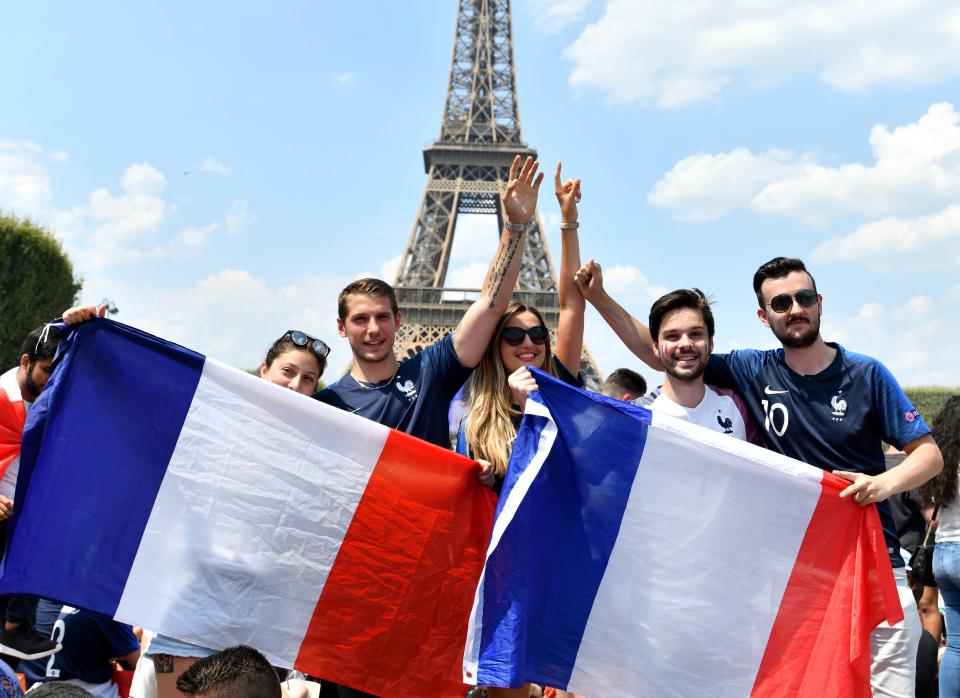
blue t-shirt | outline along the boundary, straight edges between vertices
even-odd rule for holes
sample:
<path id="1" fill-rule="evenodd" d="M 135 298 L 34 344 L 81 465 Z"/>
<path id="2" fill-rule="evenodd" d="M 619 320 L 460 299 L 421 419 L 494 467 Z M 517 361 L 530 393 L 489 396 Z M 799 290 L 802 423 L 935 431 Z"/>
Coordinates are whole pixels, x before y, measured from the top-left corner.
<path id="1" fill-rule="evenodd" d="M 377 384 L 362 384 L 348 374 L 318 394 L 316 399 L 343 410 L 357 414 L 384 425 L 407 433 L 444 448 L 450 447 L 447 413 L 451 401 L 473 370 L 462 366 L 454 349 L 452 335 L 448 336 L 414 356 L 400 362 L 396 376 Z"/>
<path id="2" fill-rule="evenodd" d="M 806 376 L 794 372 L 785 362 L 783 350 L 737 350 L 727 354 L 712 354 L 706 374 L 707 382 L 734 389 L 742 396 L 754 420 L 759 424 L 767 448 L 826 470 L 842 470 L 877 475 L 885 471 L 882 441 L 901 447 L 931 432 L 891 374 L 878 360 L 848 351 L 839 345 L 828 343 L 838 351 L 833 362 L 818 374 Z M 885 501 L 876 504 L 893 567 L 904 567 L 889 502 Z"/>
<path id="3" fill-rule="evenodd" d="M 89 611 L 64 607 L 52 629 L 51 638 L 63 644 L 62 650 L 47 658 L 21 663 L 20 670 L 31 678 L 35 676 L 41 681 L 76 679 L 95 684 L 111 681 L 114 670 L 111 660 L 124 656 L 138 649 L 140 645 L 130 626 L 116 621 L 107 616 Z"/>

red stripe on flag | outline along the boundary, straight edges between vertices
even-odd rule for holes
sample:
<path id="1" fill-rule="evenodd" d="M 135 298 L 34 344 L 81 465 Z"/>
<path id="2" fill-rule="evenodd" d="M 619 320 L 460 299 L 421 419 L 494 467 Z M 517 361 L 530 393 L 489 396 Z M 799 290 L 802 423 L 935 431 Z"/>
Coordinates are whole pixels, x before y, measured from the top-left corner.
<path id="1" fill-rule="evenodd" d="M 295 666 L 314 675 L 381 696 L 462 696 L 461 665 L 468 620 L 491 532 L 496 499 L 491 490 L 479 484 L 475 462 L 404 434 L 392 430 L 366 487 L 317 604 Z"/>
<path id="2" fill-rule="evenodd" d="M 12 401 L 5 390 L 0 389 L 0 478 L 2 478 L 11 462 L 19 455 L 26 414 L 25 406 L 22 400 Z"/>
<path id="3" fill-rule="evenodd" d="M 861 507 L 849 499 L 839 499 L 838 492 L 850 484 L 825 471 L 818 502 L 804 537 L 765 650 L 751 696 L 760 697 L 804 696 L 809 698 L 870 696 L 870 632 L 882 621 L 899 622 L 903 617 L 876 506 Z"/>

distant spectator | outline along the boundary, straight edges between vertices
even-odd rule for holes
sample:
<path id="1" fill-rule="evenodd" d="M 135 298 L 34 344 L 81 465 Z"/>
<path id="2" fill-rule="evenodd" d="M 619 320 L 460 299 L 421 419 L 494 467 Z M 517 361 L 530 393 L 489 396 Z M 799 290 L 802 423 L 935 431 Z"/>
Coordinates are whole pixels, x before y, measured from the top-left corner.
<path id="1" fill-rule="evenodd" d="M 140 645 L 130 626 L 104 615 L 64 605 L 50 635 L 62 643 L 62 650 L 46 660 L 25 663 L 22 667 L 24 674 L 39 675 L 41 682 L 69 683 L 81 687 L 97 698 L 119 698 L 117 686 L 111 681 L 115 670 L 114 660 L 119 660 L 133 668 L 140 655 Z"/>
<path id="2" fill-rule="evenodd" d="M 644 395 L 647 391 L 647 385 L 645 380 L 639 373 L 627 368 L 618 368 L 609 375 L 602 385 L 601 391 L 603 395 L 624 401 L 632 401 Z"/>
<path id="3" fill-rule="evenodd" d="M 13 512 L 13 500 L 19 469 L 19 442 L 22 436 L 23 420 L 48 381 L 61 334 L 55 327 L 47 325 L 37 328 L 28 335 L 22 344 L 19 364 L 0 375 L 0 416 L 3 420 L 4 434 L 10 441 L 0 442 L 0 555 L 4 552 L 7 536 L 7 520 Z M 36 631 L 34 627 L 37 601 L 35 597 L 17 595 L 0 598 L 0 617 L 5 621 L 0 630 L 0 654 L 19 659 L 36 659 L 48 656 L 59 649 L 58 645 Z"/>
<path id="4" fill-rule="evenodd" d="M 200 659 L 177 678 L 177 689 L 184 695 L 205 698 L 278 698 L 282 695 L 279 678 L 275 670 L 263 655 L 248 646 L 241 645 L 226 649 L 212 656 Z"/>
<path id="5" fill-rule="evenodd" d="M 94 696 L 90 692 L 73 684 L 58 682 L 43 684 L 37 684 L 26 694 L 31 698 L 91 698 Z"/>

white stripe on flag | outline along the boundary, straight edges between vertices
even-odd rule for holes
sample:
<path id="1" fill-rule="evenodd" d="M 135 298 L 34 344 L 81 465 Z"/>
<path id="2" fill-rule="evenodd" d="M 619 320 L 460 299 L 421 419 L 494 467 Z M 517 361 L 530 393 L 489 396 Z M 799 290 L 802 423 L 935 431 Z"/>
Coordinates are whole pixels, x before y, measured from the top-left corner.
<path id="1" fill-rule="evenodd" d="M 356 507 L 390 430 L 207 359 L 190 409 L 154 505 L 116 614 L 173 637 L 190 638 L 214 649 L 244 643 L 260 647 L 272 662 L 291 666 Z"/>
<path id="2" fill-rule="evenodd" d="M 616 544 L 594 602 L 569 684 L 570 690 L 589 695 L 618 695 L 626 684 L 647 695 L 749 695 L 807 524 L 820 497 L 820 471 L 732 438 L 654 412 L 637 476 L 633 485 Z M 710 453 L 711 467 L 705 470 L 701 454 Z M 772 546 L 782 551 L 779 556 L 769 555 Z"/>

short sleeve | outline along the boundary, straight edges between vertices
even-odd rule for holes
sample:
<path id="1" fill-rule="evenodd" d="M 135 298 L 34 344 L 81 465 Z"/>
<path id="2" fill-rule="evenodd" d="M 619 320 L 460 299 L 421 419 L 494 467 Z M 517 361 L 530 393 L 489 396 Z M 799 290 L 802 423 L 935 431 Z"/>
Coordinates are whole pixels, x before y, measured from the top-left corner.
<path id="1" fill-rule="evenodd" d="M 730 389 L 743 394 L 763 365 L 763 352 L 759 350 L 746 349 L 744 350 L 735 350 L 726 354 L 711 354 L 705 374 L 705 382 L 720 388 Z"/>
<path id="2" fill-rule="evenodd" d="M 423 350 L 421 361 L 421 366 L 430 372 L 432 379 L 438 381 L 444 390 L 447 402 L 453 399 L 464 383 L 471 374 L 473 369 L 465 367 L 461 364 L 453 344 L 453 335 L 451 334 Z"/>
<path id="3" fill-rule="evenodd" d="M 930 433 L 930 429 L 890 372 L 882 363 L 874 360 L 875 381 L 874 388 L 881 424 L 883 439 L 900 449 L 911 442 Z"/>
<path id="4" fill-rule="evenodd" d="M 580 388 L 583 388 L 585 383 L 582 376 L 578 371 L 577 375 L 573 375 L 554 355 L 553 360 L 556 370 L 558 378 L 569 385 Z"/>
<path id="5" fill-rule="evenodd" d="M 111 657 L 116 658 L 126 655 L 140 648 L 140 645 L 130 625 L 118 622 L 104 616 L 97 615 L 97 622 L 104 636 L 111 651 Z"/>

